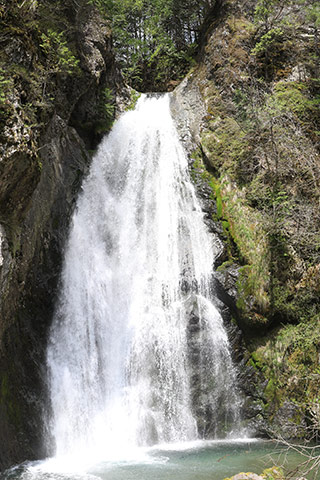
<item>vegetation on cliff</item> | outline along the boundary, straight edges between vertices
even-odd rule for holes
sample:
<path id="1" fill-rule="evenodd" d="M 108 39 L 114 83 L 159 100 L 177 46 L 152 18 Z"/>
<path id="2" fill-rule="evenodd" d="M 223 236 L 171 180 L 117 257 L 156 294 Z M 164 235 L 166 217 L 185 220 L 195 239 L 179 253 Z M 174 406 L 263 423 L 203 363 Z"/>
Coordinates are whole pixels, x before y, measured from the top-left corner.
<path id="1" fill-rule="evenodd" d="M 217 218 L 221 220 L 226 240 L 229 244 L 227 262 L 219 268 L 227 273 L 231 263 L 238 264 L 238 321 L 245 334 L 249 348 L 252 352 L 251 367 L 267 379 L 262 397 L 264 414 L 276 425 L 284 427 L 282 415 L 293 427 L 286 429 L 286 436 L 298 435 L 297 424 L 311 425 L 313 431 L 319 429 L 318 371 L 320 342 L 318 328 L 319 321 L 320 261 L 320 226 L 319 203 L 320 194 L 319 143 L 320 120 L 319 43 L 320 14 L 319 5 L 311 1 L 275 0 L 271 1 L 259 0 L 247 4 L 245 9 L 236 1 L 227 1 L 207 33 L 207 43 L 203 45 L 200 65 L 189 77 L 199 85 L 208 112 L 202 134 L 201 145 L 203 159 L 201 168 L 210 171 L 213 190 L 217 203 Z"/>
<path id="2" fill-rule="evenodd" d="M 0 59 L 0 152 L 2 159 L 0 168 L 3 184 L 0 194 L 0 218 L 5 218 L 6 223 L 10 212 L 18 220 L 27 205 L 27 201 L 39 180 L 42 164 L 39 156 L 40 138 L 46 129 L 50 120 L 54 115 L 58 115 L 74 126 L 83 136 L 90 149 L 110 127 L 114 113 L 112 89 L 108 88 L 106 73 L 98 73 L 104 58 L 94 57 L 88 60 L 89 53 L 85 38 L 86 33 L 81 30 L 82 16 L 86 17 L 85 21 L 90 25 L 90 19 L 98 14 L 85 1 L 79 2 L 75 13 L 72 1 L 52 2 L 48 0 L 41 2 L 30 0 L 21 2 L 9 1 L 0 3 L 1 32 L 0 37 L 1 48 Z M 100 89 L 92 88 L 100 98 L 94 98 L 92 102 L 96 107 L 95 112 L 90 112 L 90 102 L 88 102 L 88 111 L 83 114 L 77 110 L 77 104 L 86 92 L 89 92 L 93 81 L 105 87 Z M 111 33 L 108 24 L 100 22 L 101 36 L 108 39 Z M 90 76 L 90 63 L 96 62 L 96 78 Z M 96 41 L 102 50 L 104 41 L 97 37 Z M 11 187 L 20 182 L 20 188 Z M 111 57 L 111 51 L 107 54 Z"/>

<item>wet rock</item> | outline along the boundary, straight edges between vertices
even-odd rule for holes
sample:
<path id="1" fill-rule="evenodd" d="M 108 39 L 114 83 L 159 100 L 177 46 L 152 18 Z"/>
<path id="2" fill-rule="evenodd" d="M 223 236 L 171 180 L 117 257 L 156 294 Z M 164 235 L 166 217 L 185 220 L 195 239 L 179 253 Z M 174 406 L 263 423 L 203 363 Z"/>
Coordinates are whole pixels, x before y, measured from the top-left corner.
<path id="1" fill-rule="evenodd" d="M 264 470 L 261 475 L 256 474 L 252 472 L 245 472 L 247 473 L 242 472 L 224 480 L 264 480 L 268 479 L 279 480 L 284 480 L 284 474 L 281 468 L 274 466 L 272 467 Z"/>
<path id="2" fill-rule="evenodd" d="M 15 239 L 17 251 L 14 256 L 6 244 L 6 237 L 2 237 L 2 266 L 0 273 L 2 281 L 2 314 L 1 331 L 2 341 L 0 359 L 0 377 L 7 386 L 5 391 L 0 391 L 2 407 L 0 413 L 0 443 L 9 447 L 1 450 L 0 461 L 2 465 L 20 461 L 27 456 L 35 458 L 46 454 L 43 447 L 40 425 L 45 399 L 45 372 L 43 368 L 47 332 L 53 310 L 62 259 L 62 251 L 66 238 L 70 216 L 73 210 L 79 181 L 87 170 L 90 160 L 83 143 L 74 129 L 70 128 L 60 117 L 54 116 L 43 139 L 44 144 L 41 153 L 43 164 L 40 180 L 33 194 L 28 212 Z"/>
<path id="3" fill-rule="evenodd" d="M 240 266 L 234 263 L 229 264 L 231 265 L 226 265 L 222 268 L 220 270 L 216 271 L 214 276 L 219 297 L 227 304 L 230 308 L 235 309 L 237 300 L 238 299 L 237 284 L 240 272 Z"/>
<path id="4" fill-rule="evenodd" d="M 198 86 L 192 81 L 192 75 L 185 78 L 181 83 L 174 91 L 172 95 L 171 108 L 174 119 L 181 139 L 185 147 L 186 151 L 190 154 L 200 143 L 200 135 L 201 129 L 206 112 Z"/>
<path id="5" fill-rule="evenodd" d="M 238 294 L 237 285 L 240 273 L 240 266 L 233 262 L 228 262 L 226 238 L 220 221 L 215 221 L 217 211 L 213 196 L 213 192 L 206 179 L 200 175 L 193 175 L 196 190 L 204 215 L 204 219 L 212 236 L 214 242 L 216 255 L 213 267 L 212 290 L 214 302 L 223 319 L 230 343 L 233 360 L 236 366 L 237 376 L 237 385 L 239 397 L 243 398 L 242 415 L 243 426 L 249 434 L 265 437 L 272 435 L 267 419 L 263 393 L 263 376 L 247 365 L 248 356 L 239 324 L 240 320 L 237 307 Z M 189 360 L 191 367 L 191 379 L 192 403 L 200 434 L 204 436 L 214 436 L 218 433 L 223 436 L 223 425 L 216 421 L 219 416 L 217 403 L 212 411 L 213 402 L 210 391 L 201 384 L 201 377 L 204 373 L 201 364 L 201 355 L 199 337 L 206 334 L 201 329 L 198 312 L 191 309 L 189 317 L 188 336 Z M 180 136 L 189 155 L 197 148 L 205 110 L 197 88 L 193 82 L 191 76 L 185 80 L 173 95 L 172 110 Z M 220 411 L 220 418 L 229 416 L 226 411 Z M 194 160 L 190 159 L 190 167 Z M 211 382 L 211 390 L 215 388 Z"/>
<path id="6" fill-rule="evenodd" d="M 304 417 L 304 413 L 301 407 L 297 405 L 292 402 L 286 400 L 280 408 L 276 412 L 273 418 L 271 426 L 274 436 L 278 436 L 285 439 L 291 439 L 304 438 L 307 430 L 308 426 Z"/>
<path id="7" fill-rule="evenodd" d="M 113 60 L 113 55 L 111 47 L 111 31 L 109 23 L 100 16 L 98 11 L 87 6 L 85 6 L 80 9 L 77 20 L 77 42 L 83 69 L 89 72 L 91 77 L 95 78 L 97 85 L 99 83 L 103 74 L 105 74 L 110 65 Z"/>
<path id="8" fill-rule="evenodd" d="M 32 53 L 25 48 L 25 45 L 22 39 L 18 37 L 14 37 L 9 44 L 5 46 L 5 53 L 12 59 L 12 63 L 18 64 L 22 66 L 27 69 L 30 68 L 32 61 Z"/>
<path id="9" fill-rule="evenodd" d="M 191 368 L 191 378 L 192 402 L 200 434 L 206 437 L 214 436 L 218 434 L 223 435 L 226 425 L 221 419 L 232 424 L 230 413 L 223 406 L 229 403 L 223 396 L 218 387 L 214 385 L 214 379 L 210 376 L 209 372 L 205 373 L 200 360 L 206 355 L 204 338 L 206 334 L 199 321 L 199 312 L 190 310 L 188 332 L 189 361 Z M 192 80 L 192 75 L 183 81 L 181 85 L 174 91 L 171 105 L 172 111 L 180 137 L 190 158 L 190 168 L 193 163 L 191 155 L 194 150 L 199 147 L 200 133 L 206 112 L 198 87 Z M 236 284 L 239 274 L 237 265 L 230 265 L 220 274 L 214 273 L 212 280 L 212 298 L 223 319 L 230 343 L 233 360 L 237 363 L 243 359 L 244 350 L 241 330 L 232 319 L 237 316 L 236 302 L 237 298 Z M 216 205 L 213 199 L 213 192 L 206 179 L 200 175 L 193 175 L 196 191 L 204 216 L 204 220 L 212 236 L 215 252 L 215 262 L 213 270 L 227 260 L 227 248 L 221 222 L 213 220 L 217 213 Z M 220 400 L 213 399 L 212 395 L 215 389 Z M 201 379 L 207 377 L 208 383 L 204 385 Z M 202 351 L 200 351 L 200 335 L 202 335 Z M 256 412 L 251 415 L 256 416 Z"/>
<path id="10" fill-rule="evenodd" d="M 264 470 L 261 475 L 256 474 L 252 472 L 245 472 L 247 473 L 242 472 L 224 480 L 264 480 L 268 479 L 279 480 L 284 480 L 284 474 L 281 468 L 274 466 L 272 467 Z"/>

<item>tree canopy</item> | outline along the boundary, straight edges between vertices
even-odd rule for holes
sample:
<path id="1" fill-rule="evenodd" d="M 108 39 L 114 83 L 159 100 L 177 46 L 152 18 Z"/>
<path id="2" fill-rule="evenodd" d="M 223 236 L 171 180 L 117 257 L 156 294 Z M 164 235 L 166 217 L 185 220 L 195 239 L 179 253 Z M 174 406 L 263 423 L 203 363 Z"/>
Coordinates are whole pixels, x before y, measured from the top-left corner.
<path id="1" fill-rule="evenodd" d="M 104 13 L 108 15 L 112 23 L 114 42 L 118 60 L 125 78 L 130 85 L 139 90 L 165 90 L 170 88 L 170 81 L 173 85 L 183 77 L 192 64 L 197 45 L 201 25 L 204 17 L 214 1 L 209 0 L 93 0 Z"/>

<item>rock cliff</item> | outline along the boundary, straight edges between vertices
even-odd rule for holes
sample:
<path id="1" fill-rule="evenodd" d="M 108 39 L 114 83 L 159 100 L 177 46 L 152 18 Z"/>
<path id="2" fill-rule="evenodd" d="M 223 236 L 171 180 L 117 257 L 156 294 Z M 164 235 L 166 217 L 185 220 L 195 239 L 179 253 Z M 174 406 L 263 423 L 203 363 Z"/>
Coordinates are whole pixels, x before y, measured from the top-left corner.
<path id="1" fill-rule="evenodd" d="M 197 148 L 191 153 L 194 177 L 205 182 L 217 207 L 212 217 L 220 228 L 225 247 L 216 276 L 217 291 L 231 305 L 233 318 L 244 334 L 240 381 L 248 399 L 244 413 L 247 418 L 255 418 L 250 424 L 256 432 L 273 436 L 280 435 L 287 437 L 312 436 L 319 430 L 318 370 L 319 334 L 319 250 L 318 246 L 320 177 L 319 162 L 319 48 L 317 16 L 312 2 L 296 5 L 276 1 L 271 4 L 260 1 L 239 2 L 231 1 L 218 2 L 205 21 L 198 64 L 174 93 L 189 105 L 185 109 L 187 116 L 193 111 L 189 123 Z"/>
<path id="2" fill-rule="evenodd" d="M 70 218 L 81 183 L 90 163 L 90 150 L 94 148 L 102 133 L 108 130 L 114 115 L 114 97 L 121 83 L 114 61 L 111 45 L 111 32 L 107 22 L 93 6 L 84 1 L 67 0 L 63 5 L 52 1 L 38 2 L 0 2 L 0 14 L 2 23 L 0 65 L 0 122 L 1 126 L 0 197 L 0 442 L 0 468 L 25 460 L 47 454 L 41 438 L 47 426 L 43 424 L 42 410 L 45 404 L 45 376 L 43 362 L 47 333 L 52 313 L 59 276 L 62 253 Z"/>

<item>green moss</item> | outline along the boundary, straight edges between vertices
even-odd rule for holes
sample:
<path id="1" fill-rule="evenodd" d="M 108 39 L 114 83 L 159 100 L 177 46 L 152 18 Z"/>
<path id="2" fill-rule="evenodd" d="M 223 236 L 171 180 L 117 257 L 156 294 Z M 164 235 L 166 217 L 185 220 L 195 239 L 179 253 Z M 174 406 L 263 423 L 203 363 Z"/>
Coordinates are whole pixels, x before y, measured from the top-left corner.
<path id="1" fill-rule="evenodd" d="M 230 259 L 224 262 L 217 268 L 217 272 L 222 272 L 224 271 L 230 266 L 234 263 L 233 260 Z"/>
<path id="2" fill-rule="evenodd" d="M 295 325 L 288 325 L 277 329 L 264 338 L 260 338 L 260 346 L 255 346 L 248 363 L 263 372 L 268 381 L 264 394 L 269 410 L 275 412 L 287 399 L 296 404 L 298 408 L 294 416 L 287 421 L 300 424 L 303 412 L 311 410 L 317 415 L 319 403 L 320 373 L 318 358 L 320 347 L 320 317 L 316 316 L 308 321 Z"/>
<path id="3" fill-rule="evenodd" d="M 285 478 L 284 473 L 282 469 L 276 466 L 272 467 L 264 470 L 262 474 L 261 475 L 262 478 L 266 480 L 285 480 Z M 240 473 L 234 476 L 227 478 L 223 479 L 226 480 L 234 480 L 239 475 L 243 475 L 245 479 L 246 480 L 250 480 L 254 478 L 258 475 L 252 472 L 240 472 Z"/>
<path id="4" fill-rule="evenodd" d="M 223 228 L 223 230 L 226 236 L 229 236 L 230 234 L 230 226 L 228 221 L 227 220 L 223 220 L 221 223 Z"/>
<path id="5" fill-rule="evenodd" d="M 211 180 L 210 184 L 213 190 L 216 202 L 216 207 L 217 211 L 216 216 L 217 214 L 217 219 L 220 220 L 223 216 L 223 208 L 221 192 L 221 186 L 218 181 L 214 180 L 216 179 L 211 179 Z"/>
<path id="6" fill-rule="evenodd" d="M 252 352 L 249 361 L 250 364 L 254 369 L 262 371 L 264 366 L 262 359 L 260 357 L 257 352 Z"/>
<path id="7" fill-rule="evenodd" d="M 263 222 L 259 215 L 246 204 L 245 198 L 237 188 L 231 184 L 230 179 L 226 176 L 221 183 L 222 201 L 222 210 L 224 218 L 228 220 L 228 228 L 233 240 L 238 247 L 241 259 L 247 265 L 242 268 L 238 283 L 239 289 L 239 307 L 243 309 L 246 303 L 247 297 L 251 295 L 253 296 L 257 305 L 264 311 L 267 307 L 269 303 L 268 295 L 269 267 L 269 258 L 268 245 L 266 239 L 266 235 L 263 229 Z"/>
<path id="8" fill-rule="evenodd" d="M 317 276 L 314 274 L 313 281 L 309 282 L 308 279 L 305 284 L 302 279 L 295 288 L 294 287 L 281 284 L 279 280 L 274 279 L 273 292 L 274 299 L 273 302 L 273 311 L 292 322 L 296 323 L 300 322 L 304 322 L 315 316 L 319 310 L 320 304 L 319 290 L 316 281 Z M 311 274 L 314 270 L 311 266 Z"/>
<path id="9" fill-rule="evenodd" d="M 264 470 L 261 476 L 265 479 L 268 480 L 284 480 L 285 478 L 284 472 L 283 472 L 282 468 L 274 466 L 270 468 Z"/>
<path id="10" fill-rule="evenodd" d="M 193 160 L 192 166 L 191 175 L 194 181 L 199 180 L 203 181 L 204 182 L 213 189 L 214 189 L 214 187 L 212 183 L 213 177 L 206 169 L 204 163 L 203 164 L 202 153 L 199 147 L 192 152 L 191 157 Z M 214 194 L 212 192 L 212 198 L 214 198 Z"/>
<path id="11" fill-rule="evenodd" d="M 235 187 L 227 175 L 218 180 L 205 171 L 203 163 L 194 152 L 193 176 L 198 175 L 207 180 L 212 190 L 216 205 L 216 221 L 220 220 L 223 228 L 227 244 L 229 257 L 233 257 L 234 251 L 234 243 L 238 248 L 241 262 L 248 264 L 242 270 L 238 283 L 238 289 L 239 293 L 238 306 L 242 311 L 248 313 L 248 307 L 247 300 L 250 296 L 254 298 L 254 302 L 260 310 L 265 311 L 269 304 L 268 294 L 267 294 L 269 275 L 269 266 L 268 261 L 269 255 L 266 235 L 262 228 L 263 223 L 258 214 L 246 204 L 245 197 Z M 255 311 L 254 318 L 255 323 L 264 325 L 266 322 L 266 318 Z"/>
<path id="12" fill-rule="evenodd" d="M 12 79 L 6 75 L 6 73 L 3 68 L 0 68 L 0 106 L 4 104 L 6 100 L 8 92 L 12 86 Z"/>
<path id="13" fill-rule="evenodd" d="M 215 168 L 222 167 L 225 172 L 234 173 L 237 165 L 248 152 L 248 143 L 245 136 L 245 132 L 240 127 L 236 120 L 231 117 L 217 117 L 209 122 L 208 129 L 204 134 L 202 139 L 203 147 L 209 160 L 211 165 Z"/>
<path id="14" fill-rule="evenodd" d="M 320 96 L 318 96 L 311 98 L 306 83 L 293 81 L 289 82 L 281 81 L 275 84 L 273 94 L 269 98 L 267 104 L 270 109 L 271 113 L 274 113 L 290 111 L 303 121 L 307 120 L 312 115 L 318 114 L 318 110 L 320 103 Z"/>
<path id="15" fill-rule="evenodd" d="M 266 398 L 269 403 L 273 401 L 274 401 L 278 389 L 273 379 L 270 379 L 265 389 L 264 393 Z"/>

